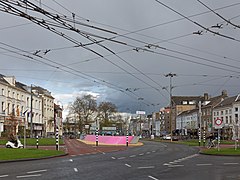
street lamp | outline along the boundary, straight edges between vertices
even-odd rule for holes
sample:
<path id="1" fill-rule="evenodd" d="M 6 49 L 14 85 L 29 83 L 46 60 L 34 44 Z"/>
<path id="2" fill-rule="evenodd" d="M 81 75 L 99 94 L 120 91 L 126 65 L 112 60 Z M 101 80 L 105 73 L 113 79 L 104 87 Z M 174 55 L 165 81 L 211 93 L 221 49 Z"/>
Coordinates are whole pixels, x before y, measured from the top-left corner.
<path id="1" fill-rule="evenodd" d="M 172 83 L 172 78 L 177 75 L 173 73 L 169 73 L 164 76 L 166 77 L 170 77 L 170 90 L 168 91 L 170 91 L 169 95 L 170 93 L 170 110 L 169 114 L 170 126 L 170 130 L 171 140 L 172 142 L 172 88 L 173 90 Z"/>

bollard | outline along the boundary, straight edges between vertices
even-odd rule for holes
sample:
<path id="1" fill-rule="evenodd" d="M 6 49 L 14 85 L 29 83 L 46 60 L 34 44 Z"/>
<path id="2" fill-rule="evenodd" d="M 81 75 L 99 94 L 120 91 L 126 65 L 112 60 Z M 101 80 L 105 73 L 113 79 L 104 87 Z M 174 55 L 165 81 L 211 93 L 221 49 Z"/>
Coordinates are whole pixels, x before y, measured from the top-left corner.
<path id="1" fill-rule="evenodd" d="M 38 150 L 38 144 L 39 146 L 38 142 L 39 144 L 38 134 L 36 137 L 36 146 Z"/>
<path id="2" fill-rule="evenodd" d="M 128 148 L 128 131 L 127 129 L 126 140 L 126 145 Z"/>
<path id="3" fill-rule="evenodd" d="M 55 134 L 56 138 L 56 150 L 59 150 L 59 140 L 58 127 L 56 127 L 56 136 Z"/>
<path id="4" fill-rule="evenodd" d="M 98 128 L 96 126 L 96 146 L 98 146 Z"/>

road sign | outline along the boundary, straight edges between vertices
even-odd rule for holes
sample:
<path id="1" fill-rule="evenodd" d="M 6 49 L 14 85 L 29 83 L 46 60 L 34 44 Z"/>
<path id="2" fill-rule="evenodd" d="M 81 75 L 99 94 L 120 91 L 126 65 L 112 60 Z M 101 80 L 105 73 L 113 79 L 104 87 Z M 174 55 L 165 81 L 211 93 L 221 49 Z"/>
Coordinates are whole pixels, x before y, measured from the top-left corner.
<path id="1" fill-rule="evenodd" d="M 217 117 L 214 121 L 215 129 L 218 129 L 223 127 L 223 123 L 222 119 L 218 118 Z"/>

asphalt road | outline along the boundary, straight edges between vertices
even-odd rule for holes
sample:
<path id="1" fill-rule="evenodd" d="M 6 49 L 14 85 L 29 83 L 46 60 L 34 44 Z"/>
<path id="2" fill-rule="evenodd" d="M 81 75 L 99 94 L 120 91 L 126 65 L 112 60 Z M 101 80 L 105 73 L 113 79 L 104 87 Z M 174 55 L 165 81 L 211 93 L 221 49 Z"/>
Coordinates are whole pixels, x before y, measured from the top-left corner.
<path id="1" fill-rule="evenodd" d="M 103 153 L 75 155 L 49 159 L 41 160 L 29 161 L 10 163 L 0 163 L 0 179 L 65 179 L 100 180 L 165 180 L 191 180 L 196 179 L 203 180 L 240 179 L 240 157 L 207 156 L 198 154 L 198 149 L 193 147 L 189 147 L 181 145 L 167 143 L 145 142 L 145 145 L 140 147 L 130 147 L 125 150 L 121 151 Z"/>

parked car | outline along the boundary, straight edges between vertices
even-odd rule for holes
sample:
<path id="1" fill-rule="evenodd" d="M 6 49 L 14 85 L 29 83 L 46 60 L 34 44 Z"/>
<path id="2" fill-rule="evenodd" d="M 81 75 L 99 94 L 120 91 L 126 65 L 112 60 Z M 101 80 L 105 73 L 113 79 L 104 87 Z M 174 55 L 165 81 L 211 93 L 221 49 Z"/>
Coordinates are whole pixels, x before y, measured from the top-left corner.
<path id="1" fill-rule="evenodd" d="M 164 137 L 163 135 L 163 140 L 171 140 L 171 135 L 165 135 Z"/>

